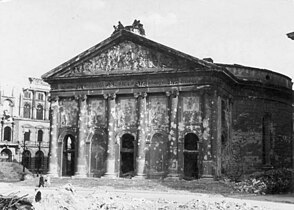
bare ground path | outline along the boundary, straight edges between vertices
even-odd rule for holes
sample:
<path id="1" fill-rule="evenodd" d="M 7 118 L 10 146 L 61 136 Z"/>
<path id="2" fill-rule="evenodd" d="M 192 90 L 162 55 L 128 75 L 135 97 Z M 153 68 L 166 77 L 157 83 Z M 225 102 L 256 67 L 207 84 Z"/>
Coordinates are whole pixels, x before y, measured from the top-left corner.
<path id="1" fill-rule="evenodd" d="M 123 202 L 130 198 L 143 203 L 141 204 L 147 206 L 147 201 L 158 202 L 162 205 L 164 204 L 173 206 L 188 203 L 197 200 L 197 205 L 206 205 L 215 204 L 223 206 L 227 204 L 228 208 L 219 208 L 222 209 L 237 209 L 236 204 L 243 207 L 238 209 L 269 209 L 294 210 L 294 199 L 293 194 L 285 195 L 278 195 L 258 196 L 246 194 L 235 193 L 232 188 L 222 183 L 209 180 L 186 181 L 182 180 L 174 181 L 152 180 L 118 179 L 81 179 L 59 178 L 52 180 L 52 186 L 40 189 L 44 195 L 58 192 L 64 186 L 70 184 L 73 188 L 77 196 L 85 197 L 89 195 L 95 195 L 99 197 L 104 196 L 108 196 L 107 199 L 112 198 L 119 198 L 118 202 Z M 23 194 L 27 193 L 34 196 L 37 183 L 36 179 L 20 182 L 14 183 L 0 183 L 0 194 L 7 194 L 13 192 L 19 192 Z M 181 208 L 165 208 L 168 209 L 183 209 Z M 201 208 L 205 210 L 210 208 Z"/>

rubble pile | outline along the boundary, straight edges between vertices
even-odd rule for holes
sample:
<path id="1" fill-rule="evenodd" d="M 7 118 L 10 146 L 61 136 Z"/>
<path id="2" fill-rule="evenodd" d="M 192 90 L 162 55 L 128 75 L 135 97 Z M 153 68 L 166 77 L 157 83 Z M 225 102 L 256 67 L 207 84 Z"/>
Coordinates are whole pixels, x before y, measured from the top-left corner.
<path id="1" fill-rule="evenodd" d="M 20 197 L 14 193 L 6 196 L 0 195 L 0 209 L 3 210 L 15 210 L 19 209 L 24 210 L 32 210 L 34 209 L 31 202 L 29 201 L 27 197 L 29 195 L 25 195 Z"/>
<path id="2" fill-rule="evenodd" d="M 54 191 L 47 191 L 42 193 L 42 199 L 38 202 L 34 202 L 33 205 L 36 210 L 57 210 L 61 209 L 76 210 L 92 210 L 101 209 L 105 210 L 112 209 L 137 210 L 144 210 L 155 209 L 168 210 L 183 209 L 187 210 L 191 209 L 208 210 L 262 210 L 264 209 L 256 206 L 250 206 L 245 203 L 241 204 L 230 202 L 220 201 L 222 202 L 212 202 L 201 200 L 193 200 L 187 203 L 181 203 L 167 200 L 163 199 L 152 200 L 148 200 L 141 198 L 137 198 L 131 197 L 125 194 L 118 194 L 113 192 L 101 191 L 94 191 L 90 193 L 88 191 L 86 194 L 78 193 L 76 191 L 71 185 L 67 185 L 63 187 Z"/>

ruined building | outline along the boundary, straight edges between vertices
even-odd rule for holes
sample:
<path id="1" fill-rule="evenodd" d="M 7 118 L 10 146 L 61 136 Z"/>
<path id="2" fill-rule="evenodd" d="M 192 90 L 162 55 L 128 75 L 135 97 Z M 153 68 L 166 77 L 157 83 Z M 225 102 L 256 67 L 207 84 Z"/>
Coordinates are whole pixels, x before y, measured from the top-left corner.
<path id="1" fill-rule="evenodd" d="M 289 77 L 272 71 L 237 65 L 216 64 L 210 59 L 201 60 L 148 39 L 135 27 L 124 27 L 121 23 L 110 37 L 45 74 L 41 77 L 51 85 L 51 136 L 50 173 L 55 176 L 106 177 L 118 177 L 131 176 L 152 178 L 175 177 L 191 179 L 216 177 L 230 173 L 246 173 L 273 167 L 291 167 L 293 163 L 292 118 L 292 83 Z"/>
<path id="2" fill-rule="evenodd" d="M 19 85 L 14 84 L 0 83 L 0 115 L 1 119 L 0 140 L 0 161 L 12 162 L 11 161 L 20 163 L 33 172 L 46 172 L 48 168 L 49 138 L 49 110 L 50 106 L 48 100 L 47 100 L 50 88 L 48 84 L 37 78 L 29 78 L 27 84 Z"/>

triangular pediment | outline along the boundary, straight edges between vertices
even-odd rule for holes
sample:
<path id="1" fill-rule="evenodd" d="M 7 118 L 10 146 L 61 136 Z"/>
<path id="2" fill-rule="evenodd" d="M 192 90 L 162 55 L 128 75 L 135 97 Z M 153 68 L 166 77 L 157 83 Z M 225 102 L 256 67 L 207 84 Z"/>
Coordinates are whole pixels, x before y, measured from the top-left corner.
<path id="1" fill-rule="evenodd" d="M 44 79 L 65 78 L 73 78 L 95 76 L 106 74 L 134 73 L 143 72 L 178 70 L 198 69 L 203 67 L 210 68 L 214 65 L 204 61 L 172 49 L 130 32 L 123 31 L 123 32 L 102 42 L 49 72 L 41 77 Z"/>

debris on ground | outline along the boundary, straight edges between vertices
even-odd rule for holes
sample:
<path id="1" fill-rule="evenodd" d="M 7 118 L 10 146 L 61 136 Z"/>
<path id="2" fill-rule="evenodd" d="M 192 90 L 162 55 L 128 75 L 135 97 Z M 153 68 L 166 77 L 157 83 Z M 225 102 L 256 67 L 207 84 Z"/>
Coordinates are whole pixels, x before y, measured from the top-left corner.
<path id="1" fill-rule="evenodd" d="M 74 210 L 92 210 L 102 209 L 104 210 L 109 209 L 140 210 L 144 210 L 155 209 L 168 210 L 183 209 L 187 210 L 191 209 L 208 210 L 264 210 L 264 208 L 259 207 L 255 206 L 251 206 L 245 203 L 237 203 L 226 201 L 214 202 L 210 201 L 198 200 L 192 200 L 186 203 L 182 203 L 163 199 L 152 200 L 148 200 L 143 198 L 136 198 L 129 196 L 125 194 L 120 194 L 112 192 L 104 191 L 97 191 L 87 192 L 87 194 L 81 194 L 72 188 L 69 184 L 54 190 L 42 192 L 42 199 L 38 202 L 33 203 L 35 210 L 57 210 L 61 209 Z"/>
<path id="2" fill-rule="evenodd" d="M 27 195 L 19 196 L 15 193 L 13 193 L 6 196 L 0 195 L 0 209 L 3 210 L 18 210 L 16 209 L 25 210 L 34 210 L 32 203 L 31 203 L 27 197 L 28 197 L 28 193 Z"/>
<path id="3" fill-rule="evenodd" d="M 0 162 L 0 180 L 9 181 L 15 181 L 32 179 L 33 178 L 33 174 L 28 170 L 21 165 L 21 164 L 13 162 Z"/>

